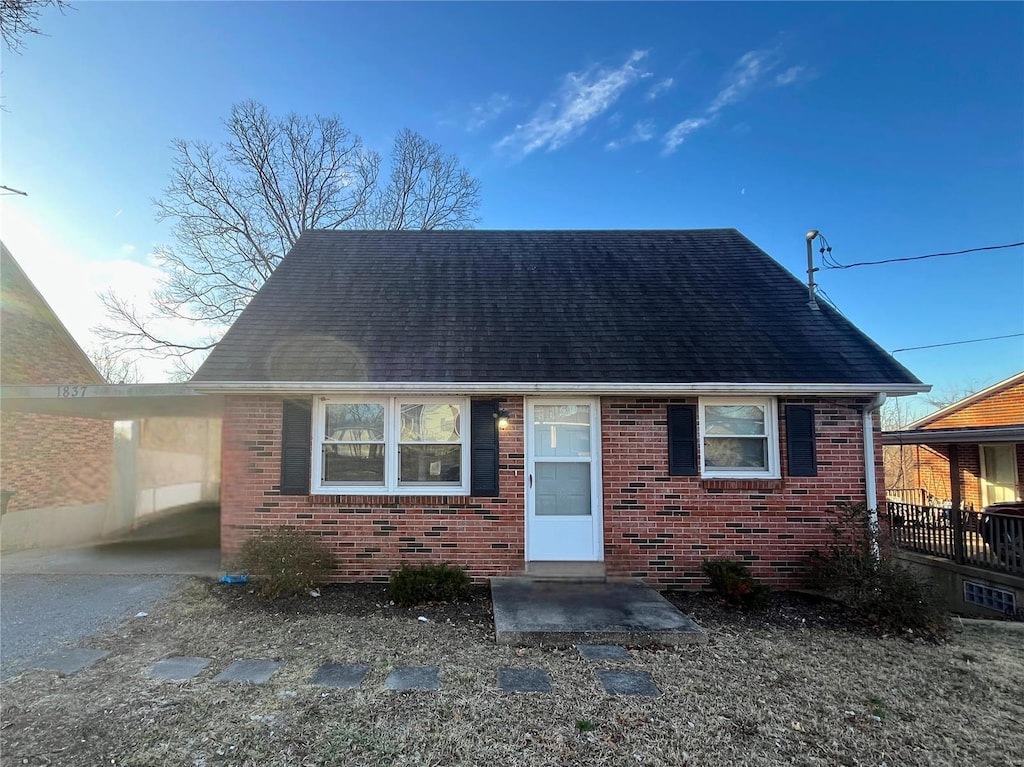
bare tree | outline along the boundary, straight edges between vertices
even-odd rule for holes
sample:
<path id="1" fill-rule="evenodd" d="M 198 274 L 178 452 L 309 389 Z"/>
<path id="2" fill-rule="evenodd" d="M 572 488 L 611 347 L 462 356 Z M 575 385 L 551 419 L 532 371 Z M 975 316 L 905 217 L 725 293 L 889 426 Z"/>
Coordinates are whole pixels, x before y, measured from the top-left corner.
<path id="1" fill-rule="evenodd" d="M 456 155 L 445 155 L 439 145 L 408 129 L 404 129 L 396 137 L 392 151 L 390 180 L 376 196 L 366 218 L 369 228 L 396 230 L 403 229 L 426 230 L 464 228 L 477 222 L 476 213 L 480 199 L 480 183 L 461 167 Z"/>
<path id="2" fill-rule="evenodd" d="M 36 24 L 41 13 L 48 7 L 56 8 L 62 13 L 72 7 L 64 0 L 0 0 L 0 35 L 5 46 L 12 52 L 21 52 L 24 46 L 24 40 L 26 36 L 43 34 Z"/>
<path id="3" fill-rule="evenodd" d="M 479 182 L 460 166 L 456 158 L 412 131 L 401 131 L 395 141 L 391 179 L 381 190 L 377 184 L 382 159 L 334 117 L 288 115 L 282 118 L 272 116 L 263 105 L 249 100 L 234 106 L 225 124 L 229 138 L 219 146 L 176 139 L 171 181 L 162 198 L 155 201 L 159 220 L 172 222 L 173 245 L 157 247 L 156 258 L 165 274 L 146 314 L 112 291 L 100 296 L 114 325 L 96 329 L 105 340 L 117 342 L 122 351 L 178 360 L 178 376 L 188 374 L 190 360 L 210 351 L 303 232 L 312 229 L 359 228 L 406 229 L 466 228 L 474 224 L 479 201 Z M 201 340 L 184 340 L 156 331 L 160 320 L 187 321 L 210 331 Z"/>
<path id="4" fill-rule="evenodd" d="M 141 376 L 136 362 L 119 353 L 108 344 L 103 344 L 91 348 L 88 353 L 89 358 L 107 383 L 114 384 L 132 384 L 140 382 Z"/>

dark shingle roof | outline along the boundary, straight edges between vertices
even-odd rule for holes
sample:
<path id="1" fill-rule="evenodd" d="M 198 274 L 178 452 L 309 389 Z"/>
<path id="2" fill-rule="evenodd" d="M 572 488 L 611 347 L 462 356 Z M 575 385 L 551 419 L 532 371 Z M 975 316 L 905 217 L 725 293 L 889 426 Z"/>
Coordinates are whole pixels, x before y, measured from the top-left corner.
<path id="1" fill-rule="evenodd" d="M 192 379 L 198 382 L 453 382 L 758 383 L 919 383 L 914 376 L 839 314 L 823 304 L 817 312 L 807 307 L 807 287 L 734 229 L 674 231 L 471 231 L 449 232 L 310 231 L 304 234 Z"/>

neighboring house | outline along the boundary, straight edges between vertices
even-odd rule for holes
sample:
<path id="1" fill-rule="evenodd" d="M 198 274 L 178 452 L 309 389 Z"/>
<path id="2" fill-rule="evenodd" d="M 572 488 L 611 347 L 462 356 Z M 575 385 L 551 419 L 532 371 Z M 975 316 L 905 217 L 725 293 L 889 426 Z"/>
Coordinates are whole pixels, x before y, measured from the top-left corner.
<path id="1" fill-rule="evenodd" d="M 948 502 L 954 493 L 950 476 L 955 476 L 959 484 L 959 495 L 966 506 L 977 510 L 996 502 L 1022 499 L 1021 479 L 1024 475 L 1024 371 L 939 410 L 898 431 L 888 432 L 884 435 L 886 450 L 898 454 L 888 462 L 887 490 L 892 498 L 922 505 L 929 501 Z M 956 468 L 951 472 L 950 461 L 951 451 L 956 453 Z"/>
<path id="2" fill-rule="evenodd" d="M 96 529 L 102 529 L 111 487 L 113 436 L 112 423 L 87 419 L 4 411 L 0 417 L 0 479 L 6 502 L 0 530 L 4 549 L 71 544 L 94 538 Z M 4 385 L 92 385 L 104 383 L 103 378 L 48 305 L 3 244 L 0 244 L 0 279 L 2 283 L 0 330 L 0 382 Z"/>
<path id="3" fill-rule="evenodd" d="M 705 557 L 733 557 L 748 562 L 756 576 L 781 587 L 798 583 L 807 552 L 828 542 L 836 504 L 874 501 L 883 489 L 877 407 L 883 397 L 927 390 L 913 375 L 829 306 L 810 306 L 805 286 L 734 229 L 682 231 L 305 232 L 192 379 L 193 388 L 224 395 L 222 473 L 222 547 L 228 562 L 248 536 L 283 524 L 313 530 L 334 549 L 340 580 L 382 580 L 402 562 L 450 561 L 478 578 L 527 572 L 603 572 L 667 586 L 698 585 Z"/>

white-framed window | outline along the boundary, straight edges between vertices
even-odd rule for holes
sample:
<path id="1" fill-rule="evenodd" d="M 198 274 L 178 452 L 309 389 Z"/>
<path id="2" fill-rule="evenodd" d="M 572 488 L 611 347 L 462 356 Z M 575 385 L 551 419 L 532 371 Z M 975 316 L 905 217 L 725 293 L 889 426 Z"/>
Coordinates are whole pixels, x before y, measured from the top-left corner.
<path id="1" fill-rule="evenodd" d="M 701 474 L 706 477 L 741 478 L 779 478 L 779 446 L 777 422 L 777 404 L 775 398 L 701 398 L 699 415 L 701 450 Z"/>
<path id="2" fill-rule="evenodd" d="M 422 494 L 469 495 L 469 398 L 413 397 L 318 397 L 314 413 L 311 492 L 318 494 Z"/>
<path id="3" fill-rule="evenodd" d="M 1016 445 L 1012 443 L 1006 444 L 979 444 L 980 458 L 980 479 L 982 502 L 983 507 L 994 503 L 1019 500 L 1019 479 L 1017 474 Z"/>

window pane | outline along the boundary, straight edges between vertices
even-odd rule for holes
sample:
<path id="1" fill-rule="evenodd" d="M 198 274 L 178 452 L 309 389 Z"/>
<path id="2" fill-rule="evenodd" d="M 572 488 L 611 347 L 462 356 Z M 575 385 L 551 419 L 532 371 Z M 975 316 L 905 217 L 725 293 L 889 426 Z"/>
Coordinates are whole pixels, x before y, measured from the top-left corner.
<path id="1" fill-rule="evenodd" d="M 383 403 L 333 403 L 326 405 L 325 438 L 340 441 L 383 441 L 384 435 L 385 407 Z"/>
<path id="2" fill-rule="evenodd" d="M 590 494 L 591 488 L 591 471 L 589 462 L 564 462 L 552 463 L 536 462 L 535 467 L 536 472 L 535 511 L 536 516 L 588 516 L 592 514 Z"/>
<path id="3" fill-rule="evenodd" d="M 406 404 L 401 406 L 401 441 L 406 442 L 459 442 L 461 435 L 461 424 L 460 409 L 459 405 L 439 404 Z"/>
<path id="4" fill-rule="evenodd" d="M 1015 447 L 1011 444 L 1003 445 L 986 445 L 982 446 L 984 466 L 983 485 L 985 505 L 1000 502 L 1017 500 L 1015 457 Z"/>
<path id="5" fill-rule="evenodd" d="M 705 409 L 705 434 L 710 435 L 765 436 L 765 407 L 760 405 L 707 405 Z"/>
<path id="6" fill-rule="evenodd" d="M 767 440 L 763 438 L 730 438 L 707 438 L 704 443 L 704 461 L 706 468 L 711 469 L 732 468 L 741 469 L 764 470 L 768 469 Z"/>
<path id="7" fill-rule="evenodd" d="M 461 445 L 410 445 L 406 444 L 400 448 L 400 474 L 399 479 L 402 484 L 411 483 L 461 483 Z"/>
<path id="8" fill-rule="evenodd" d="M 360 485 L 384 485 L 384 444 L 347 444 L 345 445 L 323 445 L 322 481 Z"/>
<path id="9" fill-rule="evenodd" d="M 538 405 L 533 408 L 534 452 L 536 456 L 547 457 L 589 457 L 591 452 L 590 441 L 590 405 Z"/>

